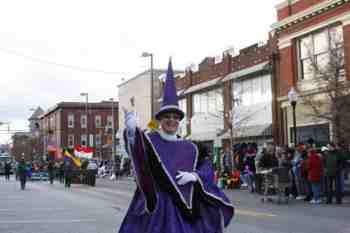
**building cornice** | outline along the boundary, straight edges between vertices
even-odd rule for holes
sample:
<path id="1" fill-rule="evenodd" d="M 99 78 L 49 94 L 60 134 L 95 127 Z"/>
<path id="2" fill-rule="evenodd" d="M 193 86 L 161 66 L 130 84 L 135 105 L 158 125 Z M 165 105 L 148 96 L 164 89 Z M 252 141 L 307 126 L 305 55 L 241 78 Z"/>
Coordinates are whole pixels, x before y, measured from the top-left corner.
<path id="1" fill-rule="evenodd" d="M 243 69 L 229 74 L 224 77 L 221 81 L 221 82 L 225 82 L 230 80 L 239 78 L 256 73 L 264 70 L 268 70 L 268 69 L 270 62 L 268 61 L 266 61 L 259 64 Z"/>
<path id="2" fill-rule="evenodd" d="M 350 0 L 328 0 L 330 1 L 325 1 L 298 13 L 288 17 L 276 23 L 275 23 L 271 26 L 274 31 L 275 29 L 277 34 L 278 33 L 296 24 L 321 14 L 325 12 L 338 7 L 349 2 Z"/>
<path id="3" fill-rule="evenodd" d="M 323 94 L 327 93 L 324 88 L 325 87 L 317 87 L 309 90 L 301 91 L 299 94 L 300 99 L 303 99 L 301 98 L 306 97 L 316 95 Z M 282 96 L 278 97 L 277 96 L 277 101 L 282 103 L 284 102 L 288 102 L 289 100 L 287 95 Z M 342 83 L 344 84 L 343 88 L 350 88 L 350 83 L 346 82 L 347 83 Z"/>
<path id="4" fill-rule="evenodd" d="M 276 5 L 275 8 L 276 10 L 280 10 L 288 6 L 288 5 L 292 5 L 301 0 L 287 0 L 285 1 L 284 1 Z"/>
<path id="5" fill-rule="evenodd" d="M 290 34 L 279 39 L 278 44 L 278 48 L 281 49 L 291 46 L 292 42 L 293 39 L 306 35 L 312 32 L 338 22 L 342 22 L 342 25 L 346 25 L 350 24 L 350 12 L 345 12 L 345 13 L 333 17 L 318 24 L 305 28 L 304 29 L 294 33 Z"/>

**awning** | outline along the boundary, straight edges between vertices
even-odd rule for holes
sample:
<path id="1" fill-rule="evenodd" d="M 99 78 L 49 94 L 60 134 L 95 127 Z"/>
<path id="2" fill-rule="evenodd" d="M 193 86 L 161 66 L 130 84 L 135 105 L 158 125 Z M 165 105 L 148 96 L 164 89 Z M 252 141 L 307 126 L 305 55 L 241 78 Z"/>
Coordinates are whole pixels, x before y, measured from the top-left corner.
<path id="1" fill-rule="evenodd" d="M 205 133 L 199 133 L 191 134 L 187 137 L 185 138 L 187 139 L 195 141 L 212 141 L 216 139 L 217 137 L 217 133 L 215 132 L 209 132 Z"/>
<path id="2" fill-rule="evenodd" d="M 192 86 L 189 88 L 183 93 L 181 94 L 188 94 L 194 92 L 199 91 L 206 88 L 217 85 L 220 79 L 222 79 L 222 77 L 217 77 L 219 78 L 216 78 L 212 80 L 208 81 Z"/>
<path id="3" fill-rule="evenodd" d="M 236 72 L 231 73 L 226 76 L 225 77 L 222 81 L 224 82 L 229 80 L 238 78 L 251 74 L 264 70 L 266 70 L 267 66 L 270 63 L 267 61 L 248 68 L 243 69 Z"/>
<path id="4" fill-rule="evenodd" d="M 262 125 L 258 125 L 243 127 L 233 130 L 233 138 L 250 138 L 267 137 L 271 137 L 272 135 L 272 124 L 266 124 Z M 224 134 L 219 137 L 222 139 L 229 139 L 230 137 L 230 130 L 227 130 Z"/>
<path id="5" fill-rule="evenodd" d="M 187 89 L 182 89 L 178 91 L 177 92 L 177 96 L 180 96 L 184 94 L 186 90 Z"/>

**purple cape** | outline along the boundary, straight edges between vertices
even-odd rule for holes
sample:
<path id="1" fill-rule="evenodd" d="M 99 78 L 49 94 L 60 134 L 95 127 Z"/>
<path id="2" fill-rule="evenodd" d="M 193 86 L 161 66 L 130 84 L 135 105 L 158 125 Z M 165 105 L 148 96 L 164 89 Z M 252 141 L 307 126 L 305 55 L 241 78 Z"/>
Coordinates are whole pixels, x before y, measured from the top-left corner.
<path id="1" fill-rule="evenodd" d="M 186 140 L 168 141 L 162 138 L 158 132 L 146 133 L 137 129 L 133 146 L 127 143 L 127 148 L 132 161 L 137 183 L 137 189 L 119 231 L 121 233 L 216 233 L 222 233 L 224 226 L 228 225 L 234 214 L 234 208 L 228 199 L 218 187 L 214 183 L 214 174 L 213 169 L 209 160 L 199 161 L 198 150 L 194 144 Z M 195 172 L 198 182 L 185 184 L 181 186 L 177 185 L 175 177 L 179 170 L 182 171 Z M 124 137 L 127 141 L 126 134 L 124 131 Z"/>

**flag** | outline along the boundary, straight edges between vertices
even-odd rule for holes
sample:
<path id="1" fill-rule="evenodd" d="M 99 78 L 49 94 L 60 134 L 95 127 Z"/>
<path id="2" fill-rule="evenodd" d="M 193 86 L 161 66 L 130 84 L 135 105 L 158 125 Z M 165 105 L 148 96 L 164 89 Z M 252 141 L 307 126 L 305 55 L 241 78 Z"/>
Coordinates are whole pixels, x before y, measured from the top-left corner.
<path id="1" fill-rule="evenodd" d="M 92 159 L 93 155 L 93 149 L 90 147 L 81 147 L 80 145 L 76 145 L 78 146 L 75 146 L 74 151 L 74 155 L 79 158 L 90 159 Z"/>
<path id="2" fill-rule="evenodd" d="M 93 149 L 90 147 L 86 147 L 82 149 L 83 153 L 83 156 L 80 157 L 87 159 L 92 159 L 93 155 Z"/>
<path id="3" fill-rule="evenodd" d="M 82 151 L 82 147 L 79 145 L 78 145 L 74 147 L 74 154 L 75 156 L 80 158 L 81 156 Z"/>
<path id="4" fill-rule="evenodd" d="M 65 161 L 69 161 L 69 160 L 73 161 L 73 162 L 77 167 L 81 167 L 81 163 L 80 158 L 74 156 L 66 149 L 65 148 L 63 155 Z"/>

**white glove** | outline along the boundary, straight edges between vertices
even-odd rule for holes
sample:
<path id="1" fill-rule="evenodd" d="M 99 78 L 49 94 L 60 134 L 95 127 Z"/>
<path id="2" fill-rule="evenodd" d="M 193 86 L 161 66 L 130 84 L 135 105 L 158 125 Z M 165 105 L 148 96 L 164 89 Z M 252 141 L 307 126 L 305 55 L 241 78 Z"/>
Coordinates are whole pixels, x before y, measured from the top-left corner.
<path id="1" fill-rule="evenodd" d="M 133 146 L 134 142 L 136 129 L 137 125 L 136 120 L 136 114 L 134 111 L 130 111 L 130 113 L 127 109 L 123 108 L 124 113 L 125 125 L 125 126 L 127 130 L 127 135 L 126 133 L 129 143 L 131 143 Z"/>
<path id="2" fill-rule="evenodd" d="M 129 131 L 134 132 L 136 128 L 137 125 L 136 120 L 136 113 L 133 111 L 128 112 L 124 107 L 124 109 L 125 125 L 128 130 Z"/>
<path id="3" fill-rule="evenodd" d="M 177 184 L 180 185 L 184 185 L 190 182 L 196 182 L 197 180 L 197 178 L 193 173 L 189 172 L 178 171 L 178 175 L 176 176 Z"/>

